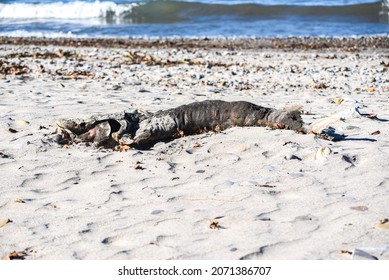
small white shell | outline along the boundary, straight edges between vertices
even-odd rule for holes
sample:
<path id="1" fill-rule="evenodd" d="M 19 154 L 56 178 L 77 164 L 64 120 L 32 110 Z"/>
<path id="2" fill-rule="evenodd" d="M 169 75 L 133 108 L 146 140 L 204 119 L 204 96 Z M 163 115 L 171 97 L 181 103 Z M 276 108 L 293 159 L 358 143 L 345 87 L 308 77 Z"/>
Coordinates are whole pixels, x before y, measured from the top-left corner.
<path id="1" fill-rule="evenodd" d="M 0 220 L 0 228 L 11 222 L 9 219 L 4 219 L 6 220 Z"/>
<path id="2" fill-rule="evenodd" d="M 384 220 L 380 220 L 378 224 L 377 223 L 375 227 L 378 229 L 389 229 L 389 220 L 387 219 L 382 219 Z"/>
<path id="3" fill-rule="evenodd" d="M 318 160 L 326 156 L 331 154 L 332 151 L 331 150 L 329 147 L 322 147 L 318 149 L 315 155 L 315 160 Z"/>
<path id="4" fill-rule="evenodd" d="M 344 99 L 337 97 L 333 99 L 332 98 L 332 103 L 337 104 L 335 105 L 340 105 L 344 100 Z"/>

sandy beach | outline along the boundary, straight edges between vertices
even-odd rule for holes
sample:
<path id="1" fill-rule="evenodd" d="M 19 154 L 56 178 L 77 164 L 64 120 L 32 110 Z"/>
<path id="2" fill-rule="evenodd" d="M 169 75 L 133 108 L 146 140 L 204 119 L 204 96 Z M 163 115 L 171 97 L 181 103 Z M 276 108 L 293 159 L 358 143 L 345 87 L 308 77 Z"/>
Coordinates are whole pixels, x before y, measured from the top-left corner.
<path id="1" fill-rule="evenodd" d="M 130 40 L 103 40 L 0 38 L 0 225 L 0 258 L 11 258 L 65 260 L 70 259 L 201 259 L 338 259 L 389 259 L 389 105 L 389 39 L 377 37 L 353 39 L 308 39 L 218 40 L 214 39 Z M 303 135 L 293 131 L 256 127 L 235 127 L 219 132 L 210 132 L 158 143 L 149 150 L 132 149 L 122 152 L 96 148 L 85 144 L 62 146 L 54 141 L 57 119 L 121 112 L 133 108 L 153 112 L 197 101 L 215 99 L 229 101 L 245 100 L 262 106 L 280 109 L 299 105 L 306 123 L 357 107 L 369 118 L 347 114 L 331 125 L 347 136 L 343 141 L 329 141 L 312 134 Z"/>

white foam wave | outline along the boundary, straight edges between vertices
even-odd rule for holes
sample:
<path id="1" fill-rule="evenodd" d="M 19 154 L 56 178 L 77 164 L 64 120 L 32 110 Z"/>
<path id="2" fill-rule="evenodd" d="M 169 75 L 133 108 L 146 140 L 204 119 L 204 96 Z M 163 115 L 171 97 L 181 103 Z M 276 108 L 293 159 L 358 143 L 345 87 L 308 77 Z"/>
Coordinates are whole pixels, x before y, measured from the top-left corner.
<path id="1" fill-rule="evenodd" d="M 18 31 L 0 32 L 0 36 L 9 37 L 29 37 L 50 38 L 87 38 L 91 36 L 86 35 L 76 35 L 71 32 L 42 32 L 36 31 L 16 30 Z"/>
<path id="2" fill-rule="evenodd" d="M 101 18 L 109 16 L 113 17 L 117 17 L 126 12 L 131 12 L 132 8 L 140 4 L 139 3 L 119 4 L 112 2 L 99 2 L 101 1 L 89 2 L 77 1 L 66 3 L 61 2 L 42 4 L 16 3 L 10 4 L 0 4 L 0 19 L 39 19 L 78 19 Z"/>

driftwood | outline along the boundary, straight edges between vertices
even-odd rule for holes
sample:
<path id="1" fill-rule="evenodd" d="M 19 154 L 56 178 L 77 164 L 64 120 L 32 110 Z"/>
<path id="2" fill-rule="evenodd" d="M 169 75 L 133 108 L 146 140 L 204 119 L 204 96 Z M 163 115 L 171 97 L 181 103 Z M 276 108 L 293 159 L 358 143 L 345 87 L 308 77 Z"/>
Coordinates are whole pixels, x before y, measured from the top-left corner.
<path id="1" fill-rule="evenodd" d="M 229 102 L 217 100 L 196 102 L 170 109 L 159 111 L 153 114 L 143 114 L 135 110 L 131 112 L 101 116 L 93 116 L 87 120 L 77 119 L 63 119 L 56 122 L 61 129 L 63 134 L 57 141 L 61 143 L 78 142 L 92 142 L 97 146 L 113 147 L 117 145 L 126 145 L 134 147 L 150 146 L 157 142 L 169 140 L 180 137 L 210 131 L 218 131 L 237 126 L 264 126 L 279 129 L 287 129 L 305 133 L 304 125 L 299 111 L 278 110 L 260 106 L 245 101 Z"/>

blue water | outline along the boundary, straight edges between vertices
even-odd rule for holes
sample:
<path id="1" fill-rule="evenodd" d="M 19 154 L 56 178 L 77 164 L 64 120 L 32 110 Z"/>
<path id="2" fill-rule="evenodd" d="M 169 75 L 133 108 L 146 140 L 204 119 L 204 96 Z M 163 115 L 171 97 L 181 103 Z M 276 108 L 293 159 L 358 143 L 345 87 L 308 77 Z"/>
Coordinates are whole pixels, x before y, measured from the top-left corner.
<path id="1" fill-rule="evenodd" d="M 57 1 L 53 0 L 0 0 L 0 36 L 33 36 L 56 37 L 118 37 L 122 38 L 131 37 L 217 37 L 276 37 L 299 36 L 357 36 L 376 35 L 385 36 L 389 35 L 389 0 L 345 0 L 341 1 L 329 0 L 283 0 L 279 1 L 273 0 L 216 0 L 210 1 L 200 0 L 154 1 L 140 0 L 136 1 L 126 0 L 82 0 L 78 1 L 70 0 Z"/>

